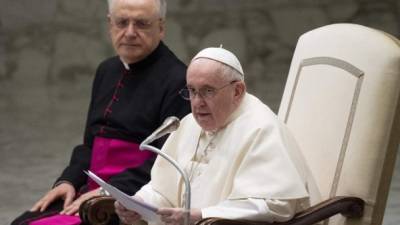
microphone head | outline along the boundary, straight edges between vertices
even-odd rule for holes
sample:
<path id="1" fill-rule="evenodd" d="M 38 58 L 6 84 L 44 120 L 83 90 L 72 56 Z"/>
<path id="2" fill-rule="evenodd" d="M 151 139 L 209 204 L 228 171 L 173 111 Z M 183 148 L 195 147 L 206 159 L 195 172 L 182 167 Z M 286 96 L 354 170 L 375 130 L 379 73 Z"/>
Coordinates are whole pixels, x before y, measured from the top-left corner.
<path id="1" fill-rule="evenodd" d="M 163 123 L 160 127 L 161 128 L 165 129 L 170 132 L 167 133 L 169 133 L 175 131 L 179 126 L 180 125 L 180 121 L 177 117 L 173 116 L 170 116 L 165 119 Z"/>
<path id="2" fill-rule="evenodd" d="M 178 118 L 174 116 L 171 116 L 166 118 L 160 127 L 156 129 L 153 133 L 142 142 L 142 144 L 146 144 L 150 143 L 159 138 L 178 129 L 180 122 Z"/>

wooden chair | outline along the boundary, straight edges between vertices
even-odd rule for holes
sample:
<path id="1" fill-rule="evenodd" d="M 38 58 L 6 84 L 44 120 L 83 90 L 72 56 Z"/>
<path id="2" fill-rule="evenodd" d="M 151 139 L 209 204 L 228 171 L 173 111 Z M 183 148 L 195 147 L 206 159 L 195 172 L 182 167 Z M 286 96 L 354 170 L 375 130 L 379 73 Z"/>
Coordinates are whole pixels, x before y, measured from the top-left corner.
<path id="1" fill-rule="evenodd" d="M 310 170 L 310 183 L 315 184 L 310 189 L 312 207 L 295 215 L 292 220 L 282 223 L 272 223 L 282 225 L 306 225 L 319 223 L 326 225 L 381 225 L 399 143 L 400 127 L 400 45 L 397 39 L 380 31 L 356 24 L 333 24 L 307 32 L 299 38 L 293 58 L 278 115 L 293 133 L 301 149 Z M 207 218 L 200 221 L 195 225 L 267 225 L 271 223 L 217 218 Z M 100 222 L 91 224 L 105 224 Z"/>

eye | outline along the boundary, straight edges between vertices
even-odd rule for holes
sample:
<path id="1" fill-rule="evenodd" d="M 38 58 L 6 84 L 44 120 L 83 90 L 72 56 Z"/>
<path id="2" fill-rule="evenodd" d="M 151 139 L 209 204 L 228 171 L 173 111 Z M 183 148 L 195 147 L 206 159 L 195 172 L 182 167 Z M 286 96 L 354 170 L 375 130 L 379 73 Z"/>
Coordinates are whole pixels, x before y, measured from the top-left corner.
<path id="1" fill-rule="evenodd" d="M 119 18 L 115 20 L 115 23 L 118 28 L 126 28 L 129 24 L 129 20 L 124 18 Z"/>
<path id="2" fill-rule="evenodd" d="M 211 88 L 204 88 L 202 91 L 203 96 L 208 97 L 212 97 L 214 94 L 215 93 L 215 89 Z"/>
<path id="3" fill-rule="evenodd" d="M 194 88 L 188 87 L 187 90 L 192 96 L 196 91 Z"/>
<path id="4" fill-rule="evenodd" d="M 136 27 L 139 29 L 146 29 L 150 26 L 150 22 L 142 19 L 138 19 L 140 20 L 136 20 L 135 23 Z"/>

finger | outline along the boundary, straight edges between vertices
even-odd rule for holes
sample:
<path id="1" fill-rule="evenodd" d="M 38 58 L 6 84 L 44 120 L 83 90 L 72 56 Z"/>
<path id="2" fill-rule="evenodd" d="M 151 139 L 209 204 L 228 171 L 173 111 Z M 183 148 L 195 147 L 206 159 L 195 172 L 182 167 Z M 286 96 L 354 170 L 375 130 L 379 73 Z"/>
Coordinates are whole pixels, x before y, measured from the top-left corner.
<path id="1" fill-rule="evenodd" d="M 43 198 L 42 203 L 40 208 L 40 212 L 42 212 L 46 210 L 48 206 L 52 203 L 55 197 L 56 196 L 50 195 L 47 197 Z"/>
<path id="2" fill-rule="evenodd" d="M 66 213 L 70 206 L 68 206 L 64 208 L 58 213 L 62 215 Z"/>
<path id="3" fill-rule="evenodd" d="M 68 211 L 69 213 L 69 211 L 73 206 L 74 202 L 70 203 L 71 204 L 66 205 L 64 201 L 64 207 L 62 211 L 61 210 L 60 214 L 66 214 Z"/>
<path id="4" fill-rule="evenodd" d="M 130 223 L 134 223 L 136 221 L 140 219 L 140 216 L 137 214 L 134 215 L 122 216 L 126 222 L 127 221 L 130 225 Z"/>
<path id="5" fill-rule="evenodd" d="M 121 221 L 122 222 L 125 224 L 130 224 L 135 222 L 142 218 L 141 217 L 141 216 L 135 212 L 134 211 L 124 210 L 126 211 L 121 211 L 117 212 L 117 214 Z"/>
<path id="6" fill-rule="evenodd" d="M 40 212 L 44 212 L 48 206 L 50 204 L 46 202 L 42 204 L 39 209 Z"/>
<path id="7" fill-rule="evenodd" d="M 119 204 L 114 204 L 115 208 L 115 211 L 117 214 L 121 214 L 123 210 Z"/>
<path id="8" fill-rule="evenodd" d="M 82 201 L 81 202 L 81 198 L 79 198 L 77 199 L 70 204 L 63 210 L 65 215 L 71 215 L 77 212 L 78 211 Z"/>
<path id="9" fill-rule="evenodd" d="M 42 207 L 40 206 L 44 203 L 42 203 L 43 200 L 42 199 L 40 200 L 34 204 L 34 206 L 29 210 L 32 212 L 37 211 Z"/>
<path id="10" fill-rule="evenodd" d="M 132 211 L 130 211 L 123 206 L 123 205 L 118 202 L 117 202 L 114 204 L 116 213 L 119 214 L 124 215 L 128 213 L 128 214 Z"/>
<path id="11" fill-rule="evenodd" d="M 169 223 L 173 221 L 170 217 L 168 217 L 162 216 L 161 219 L 161 221 L 165 223 Z"/>
<path id="12" fill-rule="evenodd" d="M 128 222 L 129 221 L 133 222 L 138 220 L 142 217 L 139 214 L 134 211 L 126 210 L 124 211 L 120 211 L 118 214 L 117 212 L 118 216 L 125 218 Z"/>
<path id="13" fill-rule="evenodd" d="M 75 204 L 74 203 L 65 208 L 60 212 L 60 214 L 65 215 L 70 215 L 75 212 L 74 209 Z"/>
<path id="14" fill-rule="evenodd" d="M 51 202 L 52 200 L 52 193 L 50 192 L 48 193 L 43 197 L 32 207 L 30 211 L 38 211 L 43 212 Z"/>
<path id="15" fill-rule="evenodd" d="M 133 217 L 137 215 L 137 213 L 136 212 L 128 211 L 120 211 L 119 215 L 123 216 L 124 217 Z"/>
<path id="16" fill-rule="evenodd" d="M 126 211 L 127 210 L 120 202 L 116 201 L 115 201 L 114 205 L 116 209 L 120 210 L 121 211 Z"/>
<path id="17" fill-rule="evenodd" d="M 128 221 L 123 217 L 119 216 L 119 221 L 120 219 L 121 224 L 128 224 Z"/>
<path id="18" fill-rule="evenodd" d="M 119 209 L 120 207 L 120 203 L 117 201 L 115 201 L 114 204 L 115 209 Z"/>
<path id="19" fill-rule="evenodd" d="M 76 213 L 79 209 L 80 206 L 84 200 L 85 199 L 81 197 L 79 198 L 72 203 L 70 208 L 69 209 L 67 213 L 67 215 L 71 215 Z"/>
<path id="20" fill-rule="evenodd" d="M 40 209 L 41 213 L 42 212 L 53 202 L 57 199 L 61 197 L 60 191 L 56 188 L 54 189 L 53 189 L 45 195 L 42 199 L 42 205 Z"/>
<path id="21" fill-rule="evenodd" d="M 61 215 L 64 215 L 67 211 L 67 209 L 64 209 L 58 213 Z"/>
<path id="22" fill-rule="evenodd" d="M 74 194 L 70 192 L 67 192 L 65 196 L 65 198 L 63 208 L 65 208 L 71 204 L 73 203 Z"/>
<path id="23" fill-rule="evenodd" d="M 69 208 L 70 209 L 66 210 L 65 214 L 67 215 L 71 215 L 76 213 L 77 212 L 79 208 L 76 204 L 72 204 Z"/>
<path id="24" fill-rule="evenodd" d="M 157 214 L 162 216 L 164 215 L 169 216 L 167 215 L 172 215 L 173 212 L 169 209 L 167 208 L 161 208 L 157 210 Z"/>

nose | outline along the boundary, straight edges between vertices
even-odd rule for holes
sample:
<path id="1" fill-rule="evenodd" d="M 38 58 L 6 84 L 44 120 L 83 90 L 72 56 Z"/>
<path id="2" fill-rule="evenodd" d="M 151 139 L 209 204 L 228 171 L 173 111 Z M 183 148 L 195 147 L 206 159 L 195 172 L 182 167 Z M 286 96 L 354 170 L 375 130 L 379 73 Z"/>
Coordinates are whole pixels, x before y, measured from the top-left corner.
<path id="1" fill-rule="evenodd" d="M 204 99 L 197 93 L 198 94 L 196 94 L 192 97 L 191 97 L 190 101 L 192 106 L 197 106 L 195 107 L 203 106 L 205 103 Z"/>
<path id="2" fill-rule="evenodd" d="M 126 29 L 125 35 L 129 37 L 133 37 L 136 36 L 137 33 L 136 28 L 134 24 L 130 23 Z"/>

